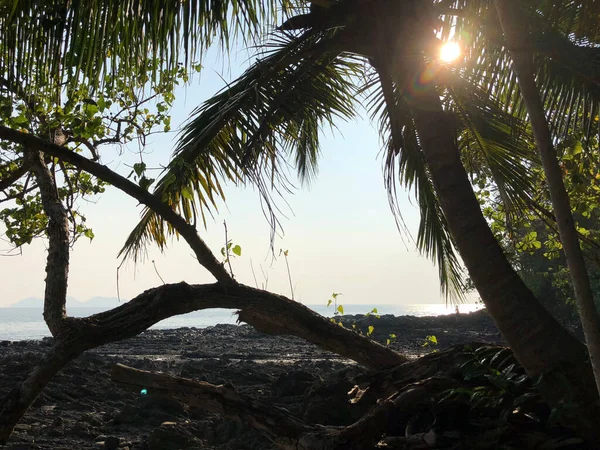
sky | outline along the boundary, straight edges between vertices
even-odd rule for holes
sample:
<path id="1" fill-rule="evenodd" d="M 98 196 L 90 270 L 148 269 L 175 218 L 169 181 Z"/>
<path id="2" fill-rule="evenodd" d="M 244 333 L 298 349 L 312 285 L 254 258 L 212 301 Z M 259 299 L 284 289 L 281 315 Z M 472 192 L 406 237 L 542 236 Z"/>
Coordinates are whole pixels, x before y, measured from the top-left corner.
<path id="1" fill-rule="evenodd" d="M 270 251 L 270 228 L 261 210 L 258 193 L 249 188 L 226 187 L 226 203 L 221 203 L 214 220 L 209 218 L 206 230 L 201 225 L 197 232 L 218 255 L 225 240 L 223 223 L 226 219 L 229 239 L 242 247 L 242 255 L 232 260 L 234 275 L 238 281 L 291 297 L 290 274 L 295 300 L 308 304 L 326 304 L 333 292 L 340 293 L 342 304 L 399 304 L 440 303 L 446 300 L 440 294 L 437 269 L 430 260 L 419 254 L 408 237 L 399 232 L 389 206 L 382 173 L 381 145 L 376 125 L 365 118 L 349 123 L 340 123 L 335 133 L 325 131 L 321 139 L 321 156 L 318 176 L 309 187 L 300 186 L 280 204 L 285 215 L 280 217 L 284 232 L 275 241 L 275 256 L 282 250 L 288 250 L 289 276 L 283 256 L 274 259 Z M 184 242 L 174 241 L 163 254 L 152 246 L 144 263 L 127 262 L 117 275 L 117 254 L 131 229 L 136 225 L 142 208 L 134 200 L 110 186 L 94 203 L 84 204 L 82 208 L 95 234 L 93 242 L 81 237 L 71 254 L 68 295 L 82 301 L 95 297 L 117 297 L 117 283 L 121 300 L 127 300 L 164 282 L 206 283 L 215 281 L 197 262 Z M 186 121 L 195 107 L 236 78 L 248 63 L 247 52 L 240 51 L 233 54 L 230 67 L 212 51 L 206 59 L 202 73 L 194 77 L 190 85 L 178 88 L 172 111 L 173 130 Z M 7 306 L 28 297 L 43 297 L 45 272 L 46 244 L 42 239 L 23 249 L 21 256 L 0 256 L 0 272 L 4 281 L 0 307 Z M 166 165 L 177 141 L 176 133 L 152 135 L 147 144 L 145 162 L 150 166 Z M 132 147 L 120 158 L 115 149 L 105 147 L 102 151 L 102 163 L 126 175 L 130 170 L 125 165 L 139 161 Z M 406 193 L 400 193 L 399 203 L 404 219 L 415 237 L 418 224 L 418 211 Z M 0 254 L 6 255 L 7 244 L 0 242 Z"/>

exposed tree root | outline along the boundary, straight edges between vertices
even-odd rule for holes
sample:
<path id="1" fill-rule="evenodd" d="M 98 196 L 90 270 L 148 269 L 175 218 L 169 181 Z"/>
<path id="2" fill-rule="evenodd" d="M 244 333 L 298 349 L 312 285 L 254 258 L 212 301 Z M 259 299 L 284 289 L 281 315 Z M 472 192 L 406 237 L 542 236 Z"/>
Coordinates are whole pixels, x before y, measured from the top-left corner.
<path id="1" fill-rule="evenodd" d="M 565 430 L 549 424 L 549 410 L 534 392 L 532 384 L 506 348 L 480 345 L 460 346 L 388 369 L 359 376 L 354 389 L 348 392 L 347 405 L 359 412 L 359 419 L 345 426 L 330 426 L 312 423 L 268 402 L 239 393 L 230 385 L 215 385 L 160 373 L 144 371 L 117 364 L 113 367 L 112 380 L 126 388 L 148 389 L 148 395 L 169 395 L 191 407 L 245 422 L 262 433 L 273 443 L 284 450 L 385 448 L 389 449 L 466 448 L 543 448 L 587 448 L 584 443 Z"/>

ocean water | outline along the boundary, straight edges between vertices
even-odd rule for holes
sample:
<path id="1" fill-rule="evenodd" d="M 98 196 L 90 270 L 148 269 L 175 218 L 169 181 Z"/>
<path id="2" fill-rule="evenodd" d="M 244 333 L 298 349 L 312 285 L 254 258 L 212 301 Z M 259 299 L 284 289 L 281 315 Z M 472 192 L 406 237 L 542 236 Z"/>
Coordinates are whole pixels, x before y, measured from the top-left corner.
<path id="1" fill-rule="evenodd" d="M 0 308 L 0 341 L 37 340 L 50 335 L 42 316 L 42 308 L 18 308 Z M 153 329 L 170 329 L 184 327 L 204 328 L 218 324 L 236 324 L 235 310 L 225 309 L 209 309 L 173 317 L 162 321 L 151 327 Z M 367 305 L 349 304 L 343 306 L 345 314 L 364 314 L 370 312 L 375 306 L 379 315 L 389 314 L 398 315 L 430 316 L 455 313 L 455 306 L 448 304 L 382 305 Z M 68 310 L 69 315 L 83 317 L 107 310 L 102 308 L 79 307 Z M 327 316 L 332 316 L 334 311 L 333 304 L 329 307 L 322 305 L 305 305 L 318 313 Z M 476 304 L 462 304 L 458 307 L 461 313 L 476 311 L 483 306 Z"/>

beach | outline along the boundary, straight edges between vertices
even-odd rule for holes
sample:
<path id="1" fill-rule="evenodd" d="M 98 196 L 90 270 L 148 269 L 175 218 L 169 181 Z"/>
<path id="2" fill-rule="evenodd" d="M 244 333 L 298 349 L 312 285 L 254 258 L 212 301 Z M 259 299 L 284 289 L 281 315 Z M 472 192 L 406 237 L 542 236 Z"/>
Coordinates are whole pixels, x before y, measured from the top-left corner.
<path id="1" fill-rule="evenodd" d="M 88 351 L 65 367 L 46 388 L 16 428 L 6 449 L 139 449 L 158 450 L 181 449 L 273 449 L 273 445 L 259 433 L 245 424 L 189 408 L 179 402 L 152 393 L 130 392 L 110 381 L 110 369 L 118 363 L 145 370 L 159 371 L 216 384 L 231 384 L 237 391 L 285 408 L 309 422 L 340 426 L 351 420 L 345 407 L 344 389 L 352 387 L 353 379 L 366 371 L 353 362 L 328 352 L 295 337 L 265 335 L 246 325 L 225 324 L 204 328 L 183 328 L 168 330 L 151 330 L 133 338 Z M 374 327 L 371 337 L 397 350 L 414 358 L 427 353 L 470 342 L 502 344 L 502 339 L 487 312 L 432 317 L 396 316 L 343 316 L 344 325 L 367 333 L 369 325 Z M 36 341 L 0 341 L 0 397 L 5 394 L 25 377 L 51 344 L 51 337 Z M 322 394 L 326 390 L 328 394 L 325 405 Z M 427 336 L 435 336 L 435 343 Z"/>

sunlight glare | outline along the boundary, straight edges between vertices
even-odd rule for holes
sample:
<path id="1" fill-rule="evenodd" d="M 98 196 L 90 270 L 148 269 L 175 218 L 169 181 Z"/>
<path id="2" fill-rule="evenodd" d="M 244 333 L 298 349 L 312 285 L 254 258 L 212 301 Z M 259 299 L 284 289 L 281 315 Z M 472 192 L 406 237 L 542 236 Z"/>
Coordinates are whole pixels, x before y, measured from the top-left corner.
<path id="1" fill-rule="evenodd" d="M 455 61 L 459 56 L 461 52 L 460 47 L 456 42 L 448 42 L 443 44 L 440 50 L 439 56 L 442 61 L 448 63 Z"/>

